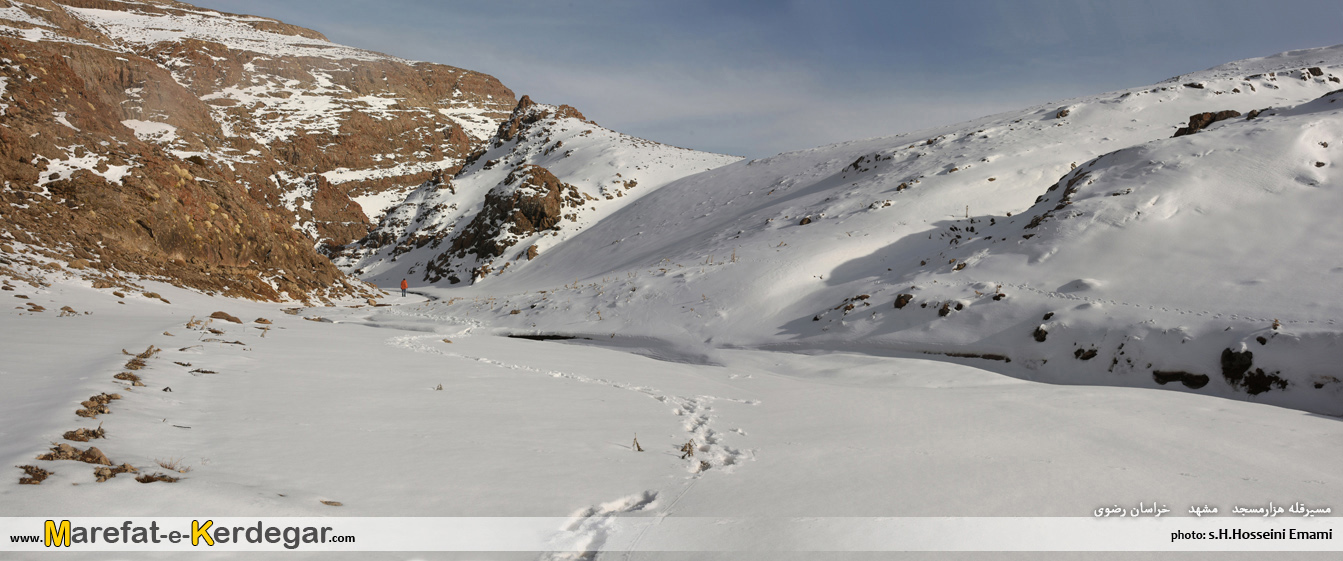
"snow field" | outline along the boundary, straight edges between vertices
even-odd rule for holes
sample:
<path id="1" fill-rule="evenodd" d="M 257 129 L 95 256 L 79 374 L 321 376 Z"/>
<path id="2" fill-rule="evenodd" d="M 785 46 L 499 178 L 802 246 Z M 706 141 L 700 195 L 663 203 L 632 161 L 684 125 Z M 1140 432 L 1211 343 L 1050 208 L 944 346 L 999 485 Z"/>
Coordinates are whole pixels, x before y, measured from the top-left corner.
<path id="1" fill-rule="evenodd" d="M 79 315 L 4 311 L 7 391 L 0 400 L 0 456 L 11 465 L 40 465 L 54 474 L 39 486 L 7 484 L 0 488 L 9 515 L 196 516 L 416 515 L 421 516 L 569 516 L 570 523 L 556 532 L 598 546 L 611 538 L 614 516 L 830 517 L 837 516 L 1088 516 L 1098 506 L 1159 500 L 1180 515 L 1191 504 L 1339 503 L 1338 447 L 1343 428 L 1336 419 L 1285 409 L 1185 393 L 1096 386 L 1057 386 L 1026 381 L 947 361 L 818 350 L 799 352 L 705 349 L 612 334 L 565 342 L 516 339 L 478 319 L 441 313 L 447 304 L 413 296 L 384 298 L 388 308 L 352 303 L 285 314 L 278 305 L 211 298 L 165 286 L 146 285 L 173 303 L 131 295 L 123 299 L 73 283 L 58 282 L 46 290 L 21 286 L 15 291 L 50 309 L 69 304 Z M 96 484 L 89 464 L 32 460 L 66 430 L 101 423 L 108 436 L 75 446 L 96 445 L 113 461 L 160 473 L 154 459 L 174 459 L 190 469 L 175 483 L 138 483 L 128 473 Z M 146 385 L 135 389 L 111 378 L 132 354 L 151 344 L 163 349 L 138 374 Z M 72 415 L 78 401 L 101 392 L 119 392 L 111 413 L 87 420 Z M 209 322 L 220 334 L 184 327 L 217 309 L 235 315 L 246 323 Z M 678 448 L 694 438 L 695 456 L 682 460 Z M 636 433 L 644 453 L 631 448 Z"/>

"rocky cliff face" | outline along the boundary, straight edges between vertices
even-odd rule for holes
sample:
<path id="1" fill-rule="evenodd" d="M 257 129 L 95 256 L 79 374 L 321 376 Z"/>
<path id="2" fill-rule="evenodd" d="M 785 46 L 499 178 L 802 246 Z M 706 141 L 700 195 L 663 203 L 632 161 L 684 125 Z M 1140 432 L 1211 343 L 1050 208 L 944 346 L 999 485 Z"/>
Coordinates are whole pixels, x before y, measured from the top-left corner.
<path id="1" fill-rule="evenodd" d="M 412 62 L 330 43 L 319 33 L 264 18 L 224 14 L 173 1 L 45 0 L 0 1 L 0 176 L 4 180 L 1 234 L 43 261 L 87 262 L 90 271 L 164 276 L 196 288 L 264 299 L 359 290 L 314 249 L 364 238 L 374 220 L 415 186 L 458 169 L 464 158 L 490 138 L 514 104 L 513 93 L 491 76 L 442 65 Z M 9 252 L 5 260 L 24 260 Z"/>
<path id="2" fill-rule="evenodd" d="M 332 255 L 336 264 L 364 278 L 387 282 L 410 276 L 432 283 L 477 282 L 522 266 L 629 203 L 673 180 L 737 161 L 737 157 L 688 150 L 624 135 L 601 127 L 570 106 L 540 104 L 523 95 L 506 120 L 500 122 L 489 141 L 467 157 L 461 169 L 449 180 L 441 177 L 428 180 L 387 213 L 368 236 Z"/>

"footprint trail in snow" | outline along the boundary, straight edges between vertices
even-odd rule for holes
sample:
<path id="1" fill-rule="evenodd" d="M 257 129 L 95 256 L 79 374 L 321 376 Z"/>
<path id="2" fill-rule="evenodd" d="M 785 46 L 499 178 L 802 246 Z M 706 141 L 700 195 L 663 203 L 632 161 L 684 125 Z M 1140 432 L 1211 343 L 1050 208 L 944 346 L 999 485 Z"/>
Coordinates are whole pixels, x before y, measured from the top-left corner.
<path id="1" fill-rule="evenodd" d="M 658 518 L 667 516 L 676 503 L 689 492 L 707 471 L 733 472 L 735 466 L 744 460 L 754 458 L 754 449 L 743 449 L 731 446 L 725 442 L 723 433 L 712 426 L 715 420 L 712 403 L 716 401 L 728 401 L 758 406 L 759 401 L 701 395 L 690 397 L 670 395 L 654 388 L 555 370 L 547 370 L 448 351 L 430 343 L 437 340 L 437 335 L 408 335 L 390 338 L 387 342 L 390 346 L 479 362 L 502 368 L 535 373 L 590 384 L 637 392 L 671 407 L 672 414 L 685 419 L 680 425 L 694 445 L 694 455 L 687 458 L 688 481 L 657 514 Z M 594 505 L 576 512 L 555 539 L 569 551 L 548 553 L 541 556 L 542 561 L 592 560 L 609 540 L 614 529 L 614 518 L 622 514 L 648 511 L 658 505 L 658 491 L 648 490 L 641 493 Z M 735 434 L 746 435 L 741 429 L 731 429 Z M 632 548 L 640 536 L 635 536 Z"/>

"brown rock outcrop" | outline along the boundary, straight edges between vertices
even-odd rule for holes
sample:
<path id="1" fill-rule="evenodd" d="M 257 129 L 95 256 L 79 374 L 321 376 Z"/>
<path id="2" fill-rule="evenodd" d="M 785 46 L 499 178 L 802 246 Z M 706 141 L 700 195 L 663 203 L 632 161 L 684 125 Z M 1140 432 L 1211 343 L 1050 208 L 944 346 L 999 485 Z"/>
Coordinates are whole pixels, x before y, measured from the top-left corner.
<path id="1" fill-rule="evenodd" d="M 1225 110 L 1214 113 L 1207 112 L 1196 114 L 1190 116 L 1188 126 L 1178 129 L 1171 138 L 1178 137 L 1195 133 L 1218 121 L 1240 116 L 1242 114 L 1233 110 Z"/>
<path id="2" fill-rule="evenodd" d="M 474 253 L 477 262 L 487 262 L 501 255 L 521 239 L 537 232 L 554 229 L 563 218 L 564 209 L 581 205 L 583 200 L 576 188 L 559 180 L 546 168 L 534 165 L 524 165 L 510 172 L 504 182 L 490 191 L 485 197 L 484 207 L 452 242 L 450 249 L 436 257 L 426 268 L 426 276 L 432 283 L 444 278 L 455 284 L 462 281 L 464 277 L 474 280 L 489 272 L 487 267 L 464 271 L 456 262 Z"/>
<path id="3" fill-rule="evenodd" d="M 361 293 L 364 288 L 335 269 L 314 247 L 350 243 L 369 232 L 369 216 L 350 198 L 416 184 L 448 169 L 486 139 L 463 126 L 501 120 L 513 105 L 513 93 L 491 76 L 438 64 L 416 63 L 345 47 L 295 49 L 293 56 L 257 51 L 191 22 L 201 17 L 316 44 L 326 39 L 320 33 L 265 18 L 239 18 L 168 0 L 35 0 L 9 6 L 28 15 L 2 19 L 7 27 L 38 30 L 53 40 L 31 41 L 0 35 L 0 77 L 6 78 L 0 126 L 0 231 L 44 248 L 59 260 L 87 260 L 87 273 L 114 280 L 122 274 L 165 276 L 183 286 L 234 296 L 269 299 Z M 148 43 L 111 25 L 91 25 L 99 16 L 87 8 L 162 17 L 169 32 L 196 26 L 190 39 Z M 329 106 L 313 116 L 304 99 Z"/>

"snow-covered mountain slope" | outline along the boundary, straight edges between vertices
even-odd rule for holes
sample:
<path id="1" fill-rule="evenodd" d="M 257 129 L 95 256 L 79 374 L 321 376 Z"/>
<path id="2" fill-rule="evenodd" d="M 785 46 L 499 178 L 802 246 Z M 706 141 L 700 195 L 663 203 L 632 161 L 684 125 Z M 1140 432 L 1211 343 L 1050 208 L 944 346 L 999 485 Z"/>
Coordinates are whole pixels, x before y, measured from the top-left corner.
<path id="1" fill-rule="evenodd" d="M 471 155 L 466 165 L 450 180 L 439 177 L 426 182 L 387 213 L 375 231 L 335 259 L 337 264 L 369 280 L 389 285 L 411 276 L 430 282 L 472 282 L 524 267 L 527 262 L 563 244 L 584 229 L 673 180 L 735 162 L 742 158 L 684 149 L 628 136 L 594 124 L 572 107 L 537 104 L 524 95 L 508 119 L 501 123 L 487 147 Z"/>
<path id="2" fill-rule="evenodd" d="M 1073 383 L 1158 387 L 1250 399 L 1334 414 L 1343 413 L 1343 384 L 1337 374 L 1343 306 L 1332 294 L 1343 277 L 1340 236 L 1332 225 L 1343 179 L 1334 173 L 1343 145 L 1343 94 L 1325 95 L 1342 87 L 1343 45 L 1232 63 L 1149 86 L 1043 105 L 922 133 L 851 142 L 734 164 L 671 183 L 627 206 L 515 272 L 485 286 L 451 290 L 450 312 L 485 318 L 512 329 L 590 335 L 636 347 L 680 348 L 677 357 L 705 356 L 708 346 L 949 354 L 1021 377 Z M 1193 124 L 1205 130 L 1173 138 L 1178 129 Z M 1242 115 L 1206 124 L 1222 111 Z"/>
<path id="3" fill-rule="evenodd" d="M 514 105 L 514 94 L 491 76 L 448 66 L 410 61 L 332 43 L 319 33 L 266 18 L 221 13 L 169 0 L 6 0 L 0 3 L 0 51 L 5 75 L 0 81 L 0 122 L 6 135 L 0 170 L 15 215 L 6 231 L 22 240 L 36 227 L 12 224 L 52 222 L 41 204 L 80 206 L 80 217 L 55 221 L 77 227 L 47 231 L 35 244 L 76 259 L 69 247 L 102 255 L 89 260 L 98 267 L 170 277 L 206 290 L 249 285 L 242 293 L 274 298 L 249 271 L 202 270 L 202 266 L 264 269 L 267 276 L 287 278 L 321 272 L 311 282 L 281 292 L 301 293 L 340 276 L 314 248 L 348 243 L 367 234 L 373 220 L 417 185 L 446 170 L 451 173 L 486 140 Z M 82 191 L 81 197 L 51 196 L 48 185 L 63 182 L 65 192 Z M 295 229 L 303 238 L 270 233 L 272 224 Z M 80 237 L 99 236 L 118 242 L 102 244 Z M 203 221 L 220 223 L 196 231 Z"/>
<path id="4" fill-rule="evenodd" d="M 319 33 L 265 18 L 227 14 L 170 1 L 112 5 L 71 2 L 64 10 L 107 37 L 114 48 L 144 56 L 170 71 L 174 80 L 204 102 L 219 130 L 198 131 L 188 125 L 180 135 L 152 137 L 181 157 L 200 155 L 232 166 L 263 163 L 272 168 L 266 179 L 278 189 L 283 206 L 297 215 L 296 227 L 316 240 L 332 238 L 338 244 L 349 239 L 324 230 L 345 230 L 312 208 L 314 174 L 369 207 L 360 209 L 368 216 L 378 216 L 387 208 L 376 203 L 378 195 L 390 191 L 402 194 L 435 172 L 460 165 L 462 158 L 484 140 L 513 104 L 513 94 L 491 77 L 459 68 L 411 61 L 332 43 Z M 170 112 L 132 102 L 130 109 L 138 114 L 132 125 L 143 138 L 146 127 L 181 129 Z"/>

